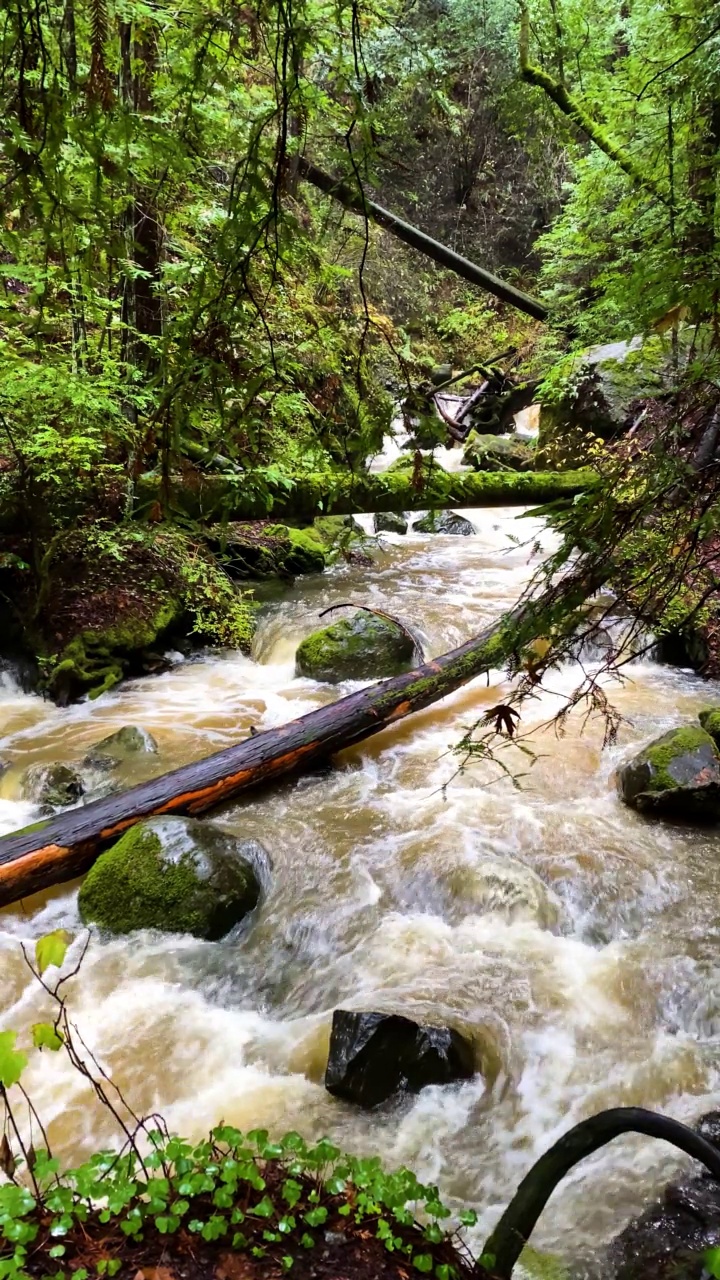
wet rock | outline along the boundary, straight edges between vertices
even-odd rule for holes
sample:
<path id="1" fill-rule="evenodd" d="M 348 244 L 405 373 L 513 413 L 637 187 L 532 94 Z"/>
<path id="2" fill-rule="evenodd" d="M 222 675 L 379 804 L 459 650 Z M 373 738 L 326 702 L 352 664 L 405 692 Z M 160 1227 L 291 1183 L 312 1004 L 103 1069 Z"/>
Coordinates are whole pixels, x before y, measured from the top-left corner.
<path id="1" fill-rule="evenodd" d="M 713 820 L 720 817 L 720 754 L 711 736 L 701 727 L 690 725 L 674 729 L 652 742 L 618 771 L 618 788 L 624 803 L 642 812 L 652 812 L 692 820 Z"/>
<path id="2" fill-rule="evenodd" d="M 553 368 L 544 383 L 539 423 L 537 465 L 539 469 L 568 469 L 585 463 L 593 436 L 608 440 L 629 426 L 633 401 L 662 394 L 672 377 L 672 356 L 670 344 L 658 335 L 645 340 L 639 337 L 592 347 L 582 352 L 566 357 Z"/>
<path id="3" fill-rule="evenodd" d="M 704 1274 L 703 1257 L 706 1249 L 720 1245 L 720 1185 L 706 1172 L 698 1176 L 685 1178 L 668 1186 L 661 1200 L 628 1225 L 608 1248 L 608 1260 L 614 1280 L 701 1280 Z M 697 1126 L 697 1131 L 716 1145 L 720 1145 L 720 1113 L 714 1112 L 703 1117 Z"/>
<path id="4" fill-rule="evenodd" d="M 134 755 L 157 753 L 158 747 L 154 737 L 146 730 L 136 725 L 126 725 L 94 744 L 85 756 L 83 763 L 88 768 L 109 769 Z"/>
<path id="5" fill-rule="evenodd" d="M 263 522 L 235 522 L 227 526 L 210 544 L 222 552 L 227 570 L 233 577 L 244 579 L 251 578 L 286 577 L 324 571 L 328 544 L 315 527 L 297 528 L 288 525 Z"/>
<path id="6" fill-rule="evenodd" d="M 408 521 L 404 515 L 392 512 L 381 512 L 374 515 L 374 529 L 377 534 L 383 532 L 404 535 L 408 532 Z"/>
<path id="7" fill-rule="evenodd" d="M 96 861 L 81 886 L 78 902 L 83 923 L 94 923 L 119 935 L 140 929 L 154 929 L 176 933 L 189 933 L 206 940 L 221 939 L 257 905 L 270 868 L 269 855 L 257 841 L 240 839 L 208 822 L 175 817 L 160 817 L 138 823 Z"/>
<path id="8" fill-rule="evenodd" d="M 510 471 L 519 472 L 533 470 L 535 463 L 535 450 L 530 444 L 513 436 L 501 436 L 471 432 L 466 445 L 462 460 L 463 464 L 474 467 L 476 471 Z"/>
<path id="9" fill-rule="evenodd" d="M 434 386 L 440 386 L 449 381 L 453 375 L 453 369 L 452 365 L 448 363 L 444 363 L 433 368 L 430 374 L 430 379 Z"/>
<path id="10" fill-rule="evenodd" d="M 510 923 L 522 920 L 533 920 L 542 928 L 550 930 L 558 928 L 562 913 L 561 903 L 555 894 L 532 869 L 513 859 L 485 855 L 476 862 L 463 863 L 452 868 L 443 878 L 453 903 L 457 903 L 460 913 L 495 914 Z"/>
<path id="11" fill-rule="evenodd" d="M 372 1108 L 398 1093 L 416 1093 L 428 1085 L 450 1083 L 471 1078 L 475 1073 L 475 1061 L 472 1043 L 454 1029 L 419 1024 L 403 1016 L 374 1012 L 358 1012 L 337 1009 L 333 1015 L 325 1088 L 333 1095 L 365 1108 Z"/>
<path id="12" fill-rule="evenodd" d="M 353 616 L 311 633 L 299 646 L 296 656 L 296 675 L 333 683 L 349 679 L 363 680 L 393 675 L 411 668 L 416 650 L 415 640 L 393 621 L 360 610 Z"/>
<path id="13" fill-rule="evenodd" d="M 716 746 L 720 747 L 720 706 L 710 706 L 700 711 L 698 718 L 701 726 L 714 740 Z"/>
<path id="14" fill-rule="evenodd" d="M 23 773 L 20 783 L 22 798 L 38 804 L 43 812 L 48 813 L 73 805 L 83 796 L 85 789 L 79 773 L 68 765 L 60 762 L 42 763 L 29 766 Z"/>
<path id="15" fill-rule="evenodd" d="M 477 531 L 470 521 L 451 511 L 443 511 L 441 512 L 429 512 L 413 524 L 413 532 L 430 533 L 440 533 L 458 536 L 471 536 Z"/>

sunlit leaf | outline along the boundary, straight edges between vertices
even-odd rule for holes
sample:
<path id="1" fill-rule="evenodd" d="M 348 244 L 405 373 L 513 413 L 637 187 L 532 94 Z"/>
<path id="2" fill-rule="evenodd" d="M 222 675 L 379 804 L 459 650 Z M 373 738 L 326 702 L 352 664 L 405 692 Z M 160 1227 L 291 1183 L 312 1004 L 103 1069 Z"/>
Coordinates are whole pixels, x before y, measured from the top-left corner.
<path id="1" fill-rule="evenodd" d="M 35 957 L 38 970 L 41 975 L 51 966 L 62 967 L 72 936 L 66 929 L 58 929 L 37 940 L 35 948 Z"/>
<path id="2" fill-rule="evenodd" d="M 33 1043 L 36 1048 L 41 1049 L 47 1048 L 55 1052 L 61 1048 L 64 1042 L 62 1036 L 55 1026 L 49 1023 L 37 1023 L 32 1025 L 32 1033 Z"/>
<path id="3" fill-rule="evenodd" d="M 7 1089 L 18 1082 L 28 1061 L 27 1054 L 22 1051 L 15 1049 L 16 1032 L 12 1031 L 0 1032 L 0 1085 Z"/>

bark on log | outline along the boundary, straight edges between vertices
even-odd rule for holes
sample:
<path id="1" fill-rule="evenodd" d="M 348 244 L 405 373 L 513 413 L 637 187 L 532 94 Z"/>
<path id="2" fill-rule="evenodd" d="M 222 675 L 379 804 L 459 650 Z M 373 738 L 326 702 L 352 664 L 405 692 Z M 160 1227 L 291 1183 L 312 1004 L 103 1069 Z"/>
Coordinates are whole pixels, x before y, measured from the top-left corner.
<path id="1" fill-rule="evenodd" d="M 337 179 L 302 157 L 298 160 L 298 173 L 326 194 L 337 200 L 346 208 L 370 219 L 415 249 L 474 284 L 536 319 L 545 320 L 548 316 L 548 309 L 537 299 L 519 290 L 440 243 L 359 192 L 356 186 Z"/>
<path id="2" fill-rule="evenodd" d="M 463 645 L 400 676 L 386 679 L 279 727 L 253 736 L 237 745 L 118 794 L 66 812 L 0 840 L 0 906 L 8 905 L 33 893 L 84 874 L 101 851 L 142 818 L 165 814 L 198 814 L 232 800 L 251 789 L 299 772 L 444 697 L 486 670 L 503 665 L 512 652 L 535 636 L 539 619 L 550 596 L 517 607 Z M 573 598 L 583 598 L 602 584 L 599 580 L 575 585 Z"/>
<path id="3" fill-rule="evenodd" d="M 596 483 L 595 473 L 589 468 L 564 472 L 471 472 L 451 473 L 427 464 L 423 467 L 421 487 L 414 487 L 408 472 L 316 474 L 299 478 L 290 490 L 277 485 L 269 491 L 273 504 L 268 508 L 260 481 L 254 484 L 251 472 L 236 479 L 222 475 L 201 475 L 191 482 L 178 476 L 173 486 L 173 505 L 192 519 L 207 521 L 268 519 L 309 524 L 317 515 L 347 515 L 368 512 L 397 512 L 432 509 L 455 509 L 518 505 L 543 505 L 563 497 L 571 497 Z M 141 476 L 136 491 L 139 512 L 152 508 L 160 499 L 160 478 Z"/>

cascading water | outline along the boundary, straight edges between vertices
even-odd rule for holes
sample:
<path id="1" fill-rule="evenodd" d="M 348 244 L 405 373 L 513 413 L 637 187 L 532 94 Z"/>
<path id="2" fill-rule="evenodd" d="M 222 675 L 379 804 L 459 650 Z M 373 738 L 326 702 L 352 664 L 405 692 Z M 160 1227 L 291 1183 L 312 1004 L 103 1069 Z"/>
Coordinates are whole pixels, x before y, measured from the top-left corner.
<path id="1" fill-rule="evenodd" d="M 74 1019 L 137 1111 L 161 1110 L 172 1129 L 197 1138 L 218 1121 L 333 1136 L 343 1147 L 411 1165 L 451 1199 L 480 1209 L 476 1244 L 487 1234 L 526 1169 L 570 1124 L 604 1107 L 637 1103 L 690 1121 L 719 1103 L 720 979 L 716 833 L 643 820 L 618 803 L 612 769 L 635 748 L 720 695 L 694 675 L 641 662 L 611 695 L 625 717 L 617 747 L 601 752 L 602 727 L 571 722 L 562 738 L 545 729 L 534 739 L 538 758 L 518 789 L 483 762 L 471 763 L 461 775 L 449 750 L 467 725 L 500 700 L 503 689 L 481 680 L 346 753 L 329 772 L 317 773 L 228 808 L 215 820 L 266 845 L 275 863 L 271 890 L 251 926 L 219 943 L 150 934 L 109 941 L 95 937 L 70 994 Z M 513 511 L 467 512 L 479 531 L 475 537 L 386 537 L 373 569 L 340 566 L 317 578 L 301 580 L 265 607 L 253 659 L 230 653 L 185 663 L 92 702 L 61 711 L 5 681 L 0 690 L 0 825 L 7 832 L 37 818 L 34 807 L 18 799 L 19 773 L 31 762 L 82 759 L 89 745 L 123 724 L 138 723 L 154 733 L 161 751 L 123 765 L 123 785 L 178 766 L 331 700 L 345 691 L 294 677 L 293 650 L 324 607 L 349 600 L 397 613 L 423 636 L 428 653 L 439 653 L 470 637 L 516 599 L 529 572 L 528 550 L 541 528 Z M 361 1113 L 331 1098 L 322 1087 L 331 1013 L 336 1006 L 390 1010 L 454 1023 L 475 1037 L 484 1073 L 459 1087 L 427 1089 L 416 1098 L 375 1113 Z M 573 1275 L 673 1173 L 678 1156 L 644 1139 L 627 1139 L 603 1150 L 575 1171 L 545 1212 L 532 1243 L 573 1259 Z M 77 932 L 76 887 L 67 886 L 2 914 L 0 1022 L 22 1029 L 43 1016 L 43 1001 L 24 964 L 19 944 L 61 925 Z M 44 1055 L 29 1068 L 27 1083 L 59 1153 L 73 1160 L 114 1139 L 110 1123 L 61 1056 Z M 549 678 L 550 688 L 525 710 L 525 726 L 546 722 L 578 680 L 572 664 Z"/>

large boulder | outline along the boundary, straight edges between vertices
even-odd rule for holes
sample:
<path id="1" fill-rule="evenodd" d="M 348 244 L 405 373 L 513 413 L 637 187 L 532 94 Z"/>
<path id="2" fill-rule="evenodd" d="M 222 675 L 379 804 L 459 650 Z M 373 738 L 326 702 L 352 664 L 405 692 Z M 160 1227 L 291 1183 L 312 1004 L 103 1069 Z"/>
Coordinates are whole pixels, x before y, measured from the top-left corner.
<path id="1" fill-rule="evenodd" d="M 416 1093 L 428 1085 L 446 1084 L 471 1078 L 475 1073 L 475 1058 L 472 1043 L 453 1028 L 421 1025 L 404 1016 L 374 1012 L 355 1012 L 341 1009 L 334 1012 L 325 1082 L 326 1089 L 335 1096 L 365 1108 L 372 1108 L 398 1093 Z"/>
<path id="2" fill-rule="evenodd" d="M 87 767 L 101 769 L 109 769 L 136 755 L 157 753 L 158 749 L 156 740 L 147 730 L 135 725 L 126 725 L 92 745 L 84 758 L 83 763 Z"/>
<path id="3" fill-rule="evenodd" d="M 411 668 L 417 646 L 411 635 L 392 620 L 364 611 L 358 611 L 352 617 L 315 631 L 301 642 L 296 655 L 296 674 L 331 683 L 337 683 L 349 679 L 363 680 L 394 675 Z"/>
<path id="4" fill-rule="evenodd" d="M 277 577 L 287 577 L 323 571 L 326 565 L 328 544 L 315 527 L 297 528 L 283 524 L 258 521 L 230 523 L 209 540 L 212 547 L 221 551 L 227 571 L 234 577 L 240 579 Z"/>
<path id="5" fill-rule="evenodd" d="M 84 924 L 96 924 L 118 935 L 141 929 L 154 929 L 177 933 L 189 933 L 203 939 L 216 940 L 223 937 L 257 905 L 270 864 L 268 854 L 257 841 L 239 839 L 211 823 L 177 817 L 156 817 L 139 823 L 126 832 L 116 844 L 100 856 L 87 875 L 79 892 L 79 909 Z"/>
<path id="6" fill-rule="evenodd" d="M 472 466 L 476 471 L 531 471 L 535 464 L 535 449 L 526 442 L 514 436 L 503 436 L 471 432 L 468 438 L 462 460 L 464 465 Z"/>
<path id="7" fill-rule="evenodd" d="M 470 536 L 475 534 L 476 530 L 470 521 L 454 512 L 450 511 L 435 512 L 431 511 L 414 523 L 413 532 L 441 534 L 447 534 L 455 536 Z"/>
<path id="8" fill-rule="evenodd" d="M 598 345 L 561 360 L 544 380 L 540 392 L 541 403 L 536 464 L 539 470 L 570 469 L 585 463 L 593 438 L 612 439 L 629 425 L 632 405 L 636 400 L 662 394 L 667 388 L 672 375 L 671 348 L 665 339 L 655 336 L 645 340 L 641 338 Z"/>
<path id="9" fill-rule="evenodd" d="M 24 772 L 20 781 L 21 794 L 23 798 L 40 806 L 43 813 L 50 813 L 75 804 L 83 795 L 85 791 L 83 780 L 75 769 L 61 762 L 31 764 Z"/>
<path id="10" fill-rule="evenodd" d="M 617 1280 L 701 1280 L 709 1275 L 704 1266 L 704 1253 L 720 1243 L 720 1185 L 707 1171 L 698 1174 L 689 1174 L 666 1187 L 661 1199 L 628 1225 L 609 1247 L 606 1274 Z M 697 1125 L 698 1132 L 715 1146 L 720 1146 L 720 1112 L 704 1115 Z"/>
<path id="11" fill-rule="evenodd" d="M 652 812 L 692 820 L 708 821 L 720 817 L 720 754 L 711 735 L 699 726 L 687 725 L 672 730 L 652 742 L 618 771 L 618 788 L 623 802 L 641 812 Z"/>
<path id="12" fill-rule="evenodd" d="M 375 514 L 374 519 L 374 529 L 376 533 L 392 533 L 401 535 L 405 535 L 408 530 L 408 521 L 404 515 L 392 512 L 380 512 Z"/>

